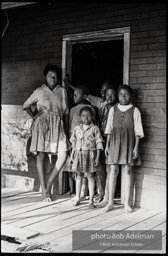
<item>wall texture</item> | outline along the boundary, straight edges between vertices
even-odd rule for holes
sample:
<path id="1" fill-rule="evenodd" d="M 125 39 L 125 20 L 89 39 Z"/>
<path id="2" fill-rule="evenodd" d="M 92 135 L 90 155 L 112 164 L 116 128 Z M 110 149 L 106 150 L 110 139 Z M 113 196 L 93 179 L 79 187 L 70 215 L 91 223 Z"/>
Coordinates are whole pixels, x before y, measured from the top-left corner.
<path id="1" fill-rule="evenodd" d="M 36 175 L 35 165 L 31 166 L 30 174 L 27 165 L 27 159 L 25 153 L 25 148 L 27 129 L 22 122 L 24 117 L 21 108 L 22 104 L 37 87 L 43 82 L 42 71 L 45 65 L 49 62 L 57 64 L 61 66 L 62 60 L 62 35 L 108 29 L 127 27 L 131 27 L 130 64 L 130 84 L 134 91 L 134 104 L 141 110 L 145 136 L 141 141 L 140 151 L 142 160 L 142 166 L 135 169 L 135 197 L 137 206 L 151 208 L 165 208 L 166 202 L 166 142 L 165 138 L 166 134 L 166 4 L 158 3 L 143 4 L 137 3 L 124 4 L 102 3 L 52 3 L 49 5 L 46 3 L 32 7 L 12 9 L 7 11 L 9 19 L 9 25 L 2 39 L 2 140 L 2 166 L 3 174 L 14 175 L 24 172 L 24 176 L 33 179 Z M 4 29 L 6 22 L 5 12 L 1 10 L 2 18 L 2 29 Z M 32 179 L 28 183 L 24 182 L 25 187 L 32 187 Z M 15 160 L 15 165 L 11 159 L 11 155 Z M 15 182 L 17 186 L 21 186 L 20 183 Z M 21 142 L 18 142 L 21 136 L 22 138 Z M 9 118 L 4 117 L 12 117 L 13 121 Z M 18 129 L 16 133 L 14 129 Z"/>

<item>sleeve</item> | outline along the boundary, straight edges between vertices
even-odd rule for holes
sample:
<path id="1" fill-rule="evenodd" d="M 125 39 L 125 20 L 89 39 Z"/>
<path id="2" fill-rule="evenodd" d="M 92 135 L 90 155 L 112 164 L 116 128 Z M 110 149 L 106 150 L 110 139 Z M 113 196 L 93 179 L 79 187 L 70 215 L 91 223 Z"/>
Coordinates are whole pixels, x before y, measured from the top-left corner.
<path id="1" fill-rule="evenodd" d="M 111 107 L 109 111 L 107 122 L 105 130 L 105 134 L 111 134 L 113 130 L 113 123 L 114 111 L 114 107 Z"/>
<path id="2" fill-rule="evenodd" d="M 69 114 L 68 101 L 67 92 L 65 88 L 62 88 L 62 107 L 63 115 Z"/>
<path id="3" fill-rule="evenodd" d="M 39 91 L 37 88 L 31 95 L 24 103 L 23 106 L 23 110 L 26 108 L 31 107 L 31 105 L 35 104 L 38 100 L 39 96 L 38 98 L 39 92 Z"/>
<path id="4" fill-rule="evenodd" d="M 142 125 L 141 116 L 141 114 L 138 108 L 136 107 L 135 106 L 134 115 L 134 128 L 135 136 L 140 136 L 140 138 L 143 138 L 144 137 L 144 133 Z"/>
<path id="5" fill-rule="evenodd" d="M 70 138 L 71 147 L 74 148 L 76 147 L 76 140 L 77 142 L 76 134 L 76 129 L 74 129 Z"/>
<path id="6" fill-rule="evenodd" d="M 101 106 L 102 98 L 100 97 L 95 96 L 91 95 L 87 95 L 89 96 L 85 99 L 88 101 L 94 106 L 99 109 Z"/>
<path id="7" fill-rule="evenodd" d="M 100 132 L 100 130 L 97 126 L 95 130 L 96 144 L 96 149 L 100 149 L 103 150 L 103 141 L 104 141 Z"/>
<path id="8" fill-rule="evenodd" d="M 69 122 L 69 130 L 70 134 L 72 133 L 71 126 L 72 128 L 72 123 L 73 117 L 72 119 L 73 115 L 73 108 L 70 109 Z"/>

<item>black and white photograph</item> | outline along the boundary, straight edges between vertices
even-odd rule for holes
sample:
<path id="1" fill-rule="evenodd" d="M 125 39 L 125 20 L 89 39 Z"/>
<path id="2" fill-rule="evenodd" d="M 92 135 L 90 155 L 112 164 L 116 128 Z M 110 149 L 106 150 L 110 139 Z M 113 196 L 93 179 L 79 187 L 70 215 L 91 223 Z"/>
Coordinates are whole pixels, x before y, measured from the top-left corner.
<path id="1" fill-rule="evenodd" d="M 1 253 L 81 253 L 132 254 L 166 254 L 167 194 L 166 171 L 166 34 L 166 12 L 167 4 L 161 1 L 155 2 L 112 2 L 107 1 L 79 1 L 1 2 Z"/>

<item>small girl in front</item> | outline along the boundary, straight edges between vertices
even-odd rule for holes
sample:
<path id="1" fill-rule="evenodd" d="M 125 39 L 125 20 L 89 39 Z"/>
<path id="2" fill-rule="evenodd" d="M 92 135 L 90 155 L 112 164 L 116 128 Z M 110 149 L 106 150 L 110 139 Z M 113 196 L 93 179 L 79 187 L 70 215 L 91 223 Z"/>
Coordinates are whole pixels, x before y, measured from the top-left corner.
<path id="1" fill-rule="evenodd" d="M 85 173 L 87 174 L 89 190 L 89 209 L 93 209 L 94 205 L 93 201 L 95 185 L 95 174 L 99 166 L 100 153 L 103 148 L 103 139 L 101 135 L 100 131 L 98 127 L 92 123 L 93 117 L 93 113 L 90 107 L 86 106 L 81 109 L 80 112 L 81 119 L 81 123 L 74 128 L 70 141 L 72 145 L 72 151 L 69 164 L 72 165 L 72 169 L 77 173 L 76 184 L 76 197 L 72 201 L 74 206 L 80 205 L 80 196 L 82 184 L 82 179 Z"/>
<path id="2" fill-rule="evenodd" d="M 107 158 L 107 162 L 110 166 L 109 183 L 109 200 L 107 205 L 103 210 L 103 212 L 109 212 L 113 207 L 113 201 L 115 193 L 116 184 L 117 178 L 119 171 L 119 165 L 123 166 L 122 167 L 122 171 L 124 168 L 126 178 L 125 183 L 125 192 L 124 190 L 125 198 L 125 212 L 129 213 L 133 211 L 129 203 L 130 199 L 132 179 L 132 166 L 139 165 L 141 164 L 139 153 L 139 144 L 140 138 L 144 137 L 144 134 L 141 119 L 141 114 L 138 108 L 131 104 L 131 97 L 133 93 L 132 88 L 125 84 L 119 86 L 118 91 L 118 95 L 119 103 L 114 106 L 110 109 L 106 127 L 105 132 L 107 135 L 107 141 L 106 145 L 105 154 Z"/>

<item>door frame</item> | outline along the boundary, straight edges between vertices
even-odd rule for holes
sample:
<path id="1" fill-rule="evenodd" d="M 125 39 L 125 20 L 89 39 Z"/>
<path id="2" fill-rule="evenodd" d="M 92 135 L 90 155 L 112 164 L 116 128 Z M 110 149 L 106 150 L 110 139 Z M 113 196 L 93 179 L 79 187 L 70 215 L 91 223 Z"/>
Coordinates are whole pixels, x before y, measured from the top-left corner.
<path id="1" fill-rule="evenodd" d="M 124 28 L 119 28 L 113 29 L 94 31 L 92 32 L 80 33 L 65 35 L 63 35 L 62 48 L 62 78 L 63 76 L 64 78 L 67 73 L 71 75 L 70 71 L 72 59 L 72 45 L 76 43 L 86 43 L 102 41 L 116 40 L 123 39 L 124 41 L 123 65 L 123 84 L 128 84 L 129 86 L 129 75 L 130 53 L 130 27 L 122 27 Z M 121 203 L 124 203 L 124 186 L 125 174 L 124 170 L 122 170 L 121 177 Z M 62 86 L 65 87 L 65 85 L 63 81 L 62 82 Z M 61 179 L 62 183 L 63 179 Z"/>

